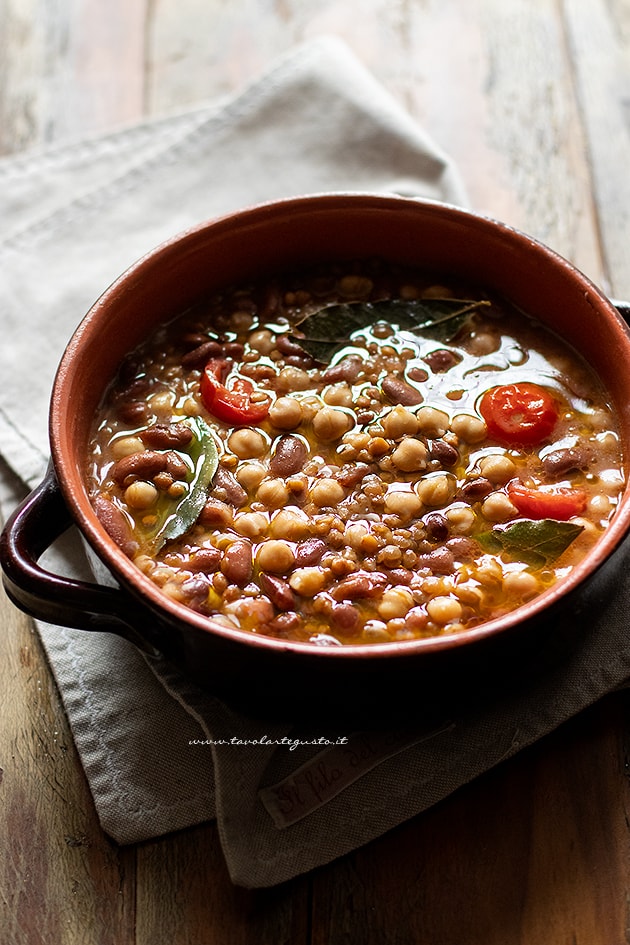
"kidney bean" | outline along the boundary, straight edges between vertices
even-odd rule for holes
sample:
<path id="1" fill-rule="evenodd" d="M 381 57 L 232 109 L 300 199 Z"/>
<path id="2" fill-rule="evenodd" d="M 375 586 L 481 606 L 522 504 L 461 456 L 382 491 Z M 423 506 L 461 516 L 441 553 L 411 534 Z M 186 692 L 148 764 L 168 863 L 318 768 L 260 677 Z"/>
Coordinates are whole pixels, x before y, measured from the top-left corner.
<path id="1" fill-rule="evenodd" d="M 318 564 L 326 550 L 326 543 L 321 539 L 315 538 L 311 538 L 297 545 L 295 552 L 296 567 L 306 567 Z"/>
<path id="2" fill-rule="evenodd" d="M 590 458 L 586 449 L 582 448 L 563 448 L 548 453 L 542 460 L 542 466 L 546 474 L 551 477 L 559 477 L 571 472 L 584 469 L 588 467 Z"/>
<path id="3" fill-rule="evenodd" d="M 222 347 L 220 343 L 214 340 L 207 340 L 183 355 L 181 361 L 182 366 L 186 369 L 202 369 L 210 358 L 220 357 L 222 353 Z"/>
<path id="4" fill-rule="evenodd" d="M 214 476 L 212 490 L 212 496 L 215 498 L 239 508 L 245 504 L 248 498 L 246 490 L 241 486 L 231 471 L 222 466 L 219 466 Z"/>
<path id="5" fill-rule="evenodd" d="M 492 482 L 483 477 L 478 477 L 467 482 L 462 486 L 460 492 L 462 496 L 466 501 L 471 502 L 479 501 L 489 495 L 493 490 Z"/>
<path id="6" fill-rule="evenodd" d="M 436 460 L 444 467 L 452 467 L 459 461 L 459 451 L 452 445 L 441 439 L 429 440 L 429 455 L 431 459 Z"/>
<path id="7" fill-rule="evenodd" d="M 280 437 L 277 444 L 269 466 L 271 473 L 275 476 L 285 478 L 298 472 L 302 469 L 307 457 L 307 448 L 304 442 L 298 437 L 288 434 Z"/>
<path id="8" fill-rule="evenodd" d="M 452 551 L 446 546 L 442 546 L 426 554 L 418 554 L 417 569 L 426 568 L 438 574 L 449 574 L 453 572 L 455 565 L 455 557 Z"/>
<path id="9" fill-rule="evenodd" d="M 117 461 L 112 468 L 111 475 L 117 484 L 122 485 L 128 477 L 132 476 L 138 479 L 151 480 L 153 476 L 167 469 L 167 454 L 150 450 L 146 450 L 126 456 Z"/>
<path id="10" fill-rule="evenodd" d="M 407 373 L 407 377 L 411 380 L 422 383 L 428 380 L 429 375 L 427 371 L 417 366 L 414 366 L 409 369 Z"/>
<path id="11" fill-rule="evenodd" d="M 341 630 L 347 633 L 357 627 L 359 616 L 358 610 L 351 603 L 338 603 L 333 606 L 330 616 L 331 621 Z"/>
<path id="12" fill-rule="evenodd" d="M 295 355 L 301 357 L 305 357 L 306 353 L 304 349 L 287 334 L 277 335 L 276 344 L 277 349 L 284 355 Z"/>
<path id="13" fill-rule="evenodd" d="M 230 524 L 232 520 L 232 509 L 224 502 L 218 499 L 213 498 L 209 498 L 201 512 L 199 518 L 199 523 L 205 525 L 215 528 L 222 528 Z"/>
<path id="14" fill-rule="evenodd" d="M 279 611 L 287 611 L 294 610 L 296 605 L 296 599 L 294 594 L 287 582 L 278 577 L 261 572 L 259 578 L 260 587 Z"/>
<path id="15" fill-rule="evenodd" d="M 474 558 L 478 557 L 481 550 L 479 545 L 474 539 L 464 536 L 454 536 L 446 541 L 446 547 L 455 555 L 457 559 Z"/>
<path id="16" fill-rule="evenodd" d="M 173 449 L 186 447 L 193 440 L 193 433 L 189 426 L 182 422 L 178 422 L 167 424 L 155 424 L 139 434 L 139 437 L 146 446 L 156 449 Z"/>
<path id="17" fill-rule="evenodd" d="M 462 357 L 447 349 L 439 349 L 426 355 L 422 360 L 427 363 L 433 373 L 444 373 L 462 360 Z"/>
<path id="18" fill-rule="evenodd" d="M 286 637 L 290 634 L 296 632 L 301 627 L 303 622 L 301 617 L 296 612 L 285 612 L 278 615 L 268 624 L 269 630 L 279 636 Z"/>
<path id="19" fill-rule="evenodd" d="M 363 363 L 362 359 L 356 355 L 349 355 L 337 364 L 326 369 L 322 375 L 322 379 L 326 384 L 337 383 L 343 381 L 352 384 L 357 378 L 361 370 Z"/>
<path id="20" fill-rule="evenodd" d="M 392 375 L 387 375 L 381 382 L 381 388 L 391 402 L 405 406 L 410 406 L 420 404 L 423 398 L 419 391 L 401 379 Z"/>
<path id="21" fill-rule="evenodd" d="M 410 585 L 413 578 L 413 572 L 405 568 L 395 568 L 388 570 L 387 575 L 392 584 L 403 585 L 407 586 Z"/>
<path id="22" fill-rule="evenodd" d="M 245 363 L 239 367 L 239 372 L 257 382 L 264 380 L 268 380 L 276 376 L 276 369 L 270 365 L 258 363 L 253 363 L 249 364 Z"/>
<path id="23" fill-rule="evenodd" d="M 341 468 L 334 476 L 340 484 L 346 488 L 352 487 L 362 481 L 371 469 L 370 465 L 363 463 L 357 463 L 355 464 L 350 464 Z"/>
<path id="24" fill-rule="evenodd" d="M 186 602 L 189 606 L 198 607 L 205 602 L 208 596 L 209 584 L 208 579 L 200 574 L 198 574 L 182 583 L 181 588 L 186 596 Z"/>
<path id="25" fill-rule="evenodd" d="M 336 601 L 349 600 L 374 597 L 380 593 L 387 581 L 384 575 L 377 573 L 356 572 L 341 580 L 332 591 L 331 595 Z"/>
<path id="26" fill-rule="evenodd" d="M 241 587 L 245 586 L 251 579 L 253 571 L 252 548 L 250 543 L 242 540 L 236 540 L 224 551 L 221 563 L 221 571 L 230 582 Z"/>
<path id="27" fill-rule="evenodd" d="M 125 423 L 131 424 L 143 422 L 147 415 L 147 404 L 143 401 L 132 401 L 120 404 L 117 408 L 117 417 Z"/>
<path id="28" fill-rule="evenodd" d="M 423 520 L 425 526 L 427 538 L 431 541 L 438 542 L 442 542 L 448 537 L 449 531 L 449 523 L 445 516 L 438 512 L 431 512 L 426 515 Z"/>
<path id="29" fill-rule="evenodd" d="M 174 451 L 170 451 L 165 454 L 166 460 L 166 470 L 174 479 L 183 480 L 187 477 L 189 470 L 187 465 L 183 459 Z"/>
<path id="30" fill-rule="evenodd" d="M 221 558 L 221 552 L 216 548 L 202 548 L 193 553 L 186 565 L 186 569 L 195 572 L 211 573 L 217 570 L 219 566 Z"/>
<path id="31" fill-rule="evenodd" d="M 221 347 L 222 355 L 223 357 L 235 360 L 239 360 L 243 357 L 244 351 L 244 346 L 240 342 L 224 342 Z"/>
<path id="32" fill-rule="evenodd" d="M 130 524 L 120 508 L 103 495 L 97 495 L 92 498 L 93 507 L 99 521 L 107 533 L 128 557 L 132 558 L 138 550 L 139 545 L 135 538 Z"/>

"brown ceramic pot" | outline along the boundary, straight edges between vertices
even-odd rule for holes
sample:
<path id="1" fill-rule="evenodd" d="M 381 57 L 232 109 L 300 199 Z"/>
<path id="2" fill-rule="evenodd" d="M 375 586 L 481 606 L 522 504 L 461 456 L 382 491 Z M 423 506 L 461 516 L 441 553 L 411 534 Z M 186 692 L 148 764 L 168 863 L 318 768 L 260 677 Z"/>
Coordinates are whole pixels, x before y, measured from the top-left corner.
<path id="1" fill-rule="evenodd" d="M 488 670 L 500 673 L 519 644 L 535 641 L 542 627 L 547 633 L 592 578 L 613 582 L 620 547 L 630 527 L 630 500 L 627 493 L 607 532 L 590 555 L 554 588 L 510 614 L 462 634 L 412 642 L 327 648 L 261 637 L 220 626 L 165 597 L 121 552 L 101 527 L 92 510 L 83 477 L 88 436 L 96 407 L 123 357 L 162 323 L 220 286 L 321 261 L 375 256 L 474 281 L 496 291 L 555 330 L 583 354 L 602 378 L 621 418 L 624 453 L 630 456 L 630 336 L 617 310 L 585 276 L 542 244 L 502 224 L 443 204 L 386 196 L 347 194 L 296 198 L 256 207 L 203 224 L 158 247 L 126 271 L 95 303 L 68 344 L 55 381 L 50 414 L 51 468 L 44 482 L 26 501 L 5 528 L 1 551 L 6 589 L 18 606 L 41 619 L 87 630 L 112 629 L 145 648 L 160 650 L 199 683 L 238 703 L 245 699 L 260 715 L 271 710 L 294 714 L 297 707 L 379 702 L 389 693 L 411 692 L 416 699 L 420 685 L 447 690 Z M 118 584 L 118 588 L 73 582 L 44 571 L 37 562 L 43 550 L 73 521 Z"/>

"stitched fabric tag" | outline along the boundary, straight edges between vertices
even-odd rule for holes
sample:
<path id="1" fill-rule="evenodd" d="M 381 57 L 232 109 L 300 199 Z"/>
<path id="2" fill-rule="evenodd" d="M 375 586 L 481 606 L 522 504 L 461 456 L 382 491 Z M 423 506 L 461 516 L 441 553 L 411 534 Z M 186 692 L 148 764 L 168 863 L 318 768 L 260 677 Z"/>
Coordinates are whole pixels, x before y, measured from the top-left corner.
<path id="1" fill-rule="evenodd" d="M 338 745 L 320 752 L 281 781 L 261 789 L 257 794 L 278 828 L 283 829 L 297 822 L 328 802 L 372 769 L 405 749 L 451 730 L 455 723 L 447 722 L 430 732 L 410 737 L 409 733 L 373 732 L 356 733 L 349 737 L 343 745 Z"/>

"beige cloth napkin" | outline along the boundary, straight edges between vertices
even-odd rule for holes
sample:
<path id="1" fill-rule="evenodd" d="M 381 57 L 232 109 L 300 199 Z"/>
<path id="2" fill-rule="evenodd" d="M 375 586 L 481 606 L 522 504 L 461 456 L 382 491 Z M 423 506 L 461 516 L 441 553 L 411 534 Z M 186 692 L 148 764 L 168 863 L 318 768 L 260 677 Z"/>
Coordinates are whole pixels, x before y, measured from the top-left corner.
<path id="1" fill-rule="evenodd" d="M 536 679 L 510 680 L 509 689 L 485 690 L 474 703 L 456 709 L 426 708 L 403 730 L 330 731 L 313 719 L 307 728 L 246 718 L 192 685 L 160 660 L 147 661 L 128 643 L 112 634 L 79 631 L 39 624 L 39 630 L 65 705 L 103 829 L 120 843 L 132 843 L 217 817 L 224 853 L 234 883 L 252 887 L 276 884 L 338 857 L 418 813 L 624 682 L 630 672 L 630 647 L 626 638 L 625 585 L 612 597 L 606 571 L 589 592 L 599 618 L 593 624 L 584 601 L 567 628 L 541 651 Z M 208 217 L 262 200 L 301 193 L 351 189 L 395 192 L 466 203 L 463 187 L 449 160 L 337 40 L 318 39 L 292 52 L 234 99 L 88 141 L 0 162 L 0 372 L 0 452 L 4 460 L 3 508 L 42 477 L 48 453 L 46 417 L 50 386 L 64 345 L 90 304 L 126 266 L 162 239 Z M 89 574 L 76 535 L 69 534 L 50 558 L 51 566 L 80 576 Z"/>

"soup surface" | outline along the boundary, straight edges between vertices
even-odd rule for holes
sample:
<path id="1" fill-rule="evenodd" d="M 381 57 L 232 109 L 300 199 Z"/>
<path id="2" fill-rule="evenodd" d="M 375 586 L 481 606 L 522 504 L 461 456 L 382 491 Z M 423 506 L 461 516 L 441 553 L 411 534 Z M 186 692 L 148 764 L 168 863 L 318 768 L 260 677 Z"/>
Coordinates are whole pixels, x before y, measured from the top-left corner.
<path id="1" fill-rule="evenodd" d="M 326 267 L 261 285 L 236 287 L 215 296 L 161 329 L 123 364 L 96 418 L 86 471 L 91 499 L 102 526 L 164 594 L 221 623 L 280 638 L 331 646 L 409 640 L 466 630 L 518 607 L 562 579 L 598 540 L 613 515 L 625 483 L 616 420 L 603 390 L 584 361 L 540 325 L 474 286 L 439 283 L 418 272 L 402 271 L 374 261 Z"/>

